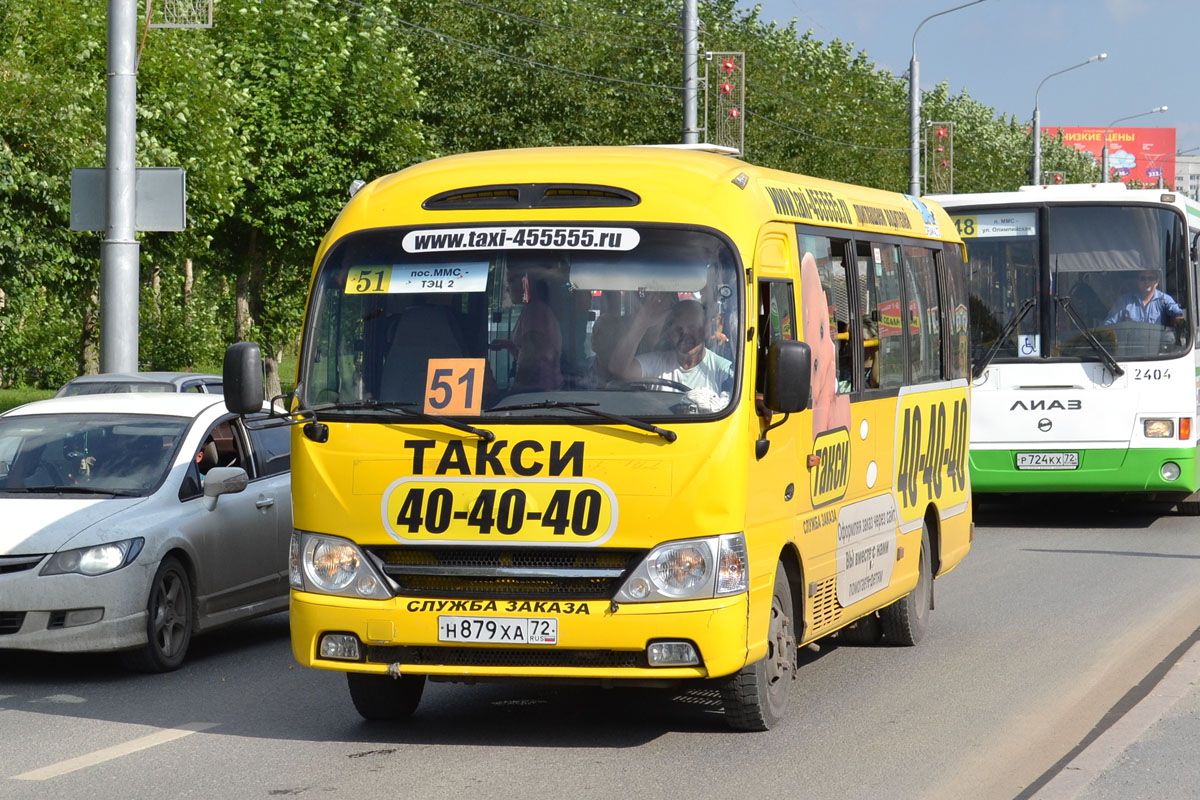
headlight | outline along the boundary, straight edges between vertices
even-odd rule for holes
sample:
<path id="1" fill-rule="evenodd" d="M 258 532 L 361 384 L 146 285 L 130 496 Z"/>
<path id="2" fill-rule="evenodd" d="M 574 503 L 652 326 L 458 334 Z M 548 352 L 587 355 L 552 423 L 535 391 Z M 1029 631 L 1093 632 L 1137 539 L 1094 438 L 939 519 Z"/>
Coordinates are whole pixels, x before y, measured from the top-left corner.
<path id="1" fill-rule="evenodd" d="M 614 598 L 617 602 L 654 602 L 668 600 L 708 598 L 744 592 L 747 588 L 747 561 L 744 535 L 740 533 L 702 539 L 687 540 L 661 545 L 650 552 L 635 569 Z"/>
<path id="2" fill-rule="evenodd" d="M 139 537 L 126 540 L 59 552 L 54 554 L 40 572 L 41 575 L 69 574 L 74 573 L 89 576 L 96 576 L 117 570 L 131 563 L 140 552 L 144 544 L 144 538 Z"/>
<path id="3" fill-rule="evenodd" d="M 345 539 L 296 531 L 293 535 L 289 553 L 289 582 L 296 589 L 339 596 L 378 599 L 387 599 L 391 597 L 383 579 L 371 565 L 361 550 L 354 544 Z"/>
<path id="4" fill-rule="evenodd" d="M 1174 423 L 1172 419 L 1143 419 L 1143 426 L 1144 436 L 1148 438 L 1172 438 L 1174 435 Z"/>

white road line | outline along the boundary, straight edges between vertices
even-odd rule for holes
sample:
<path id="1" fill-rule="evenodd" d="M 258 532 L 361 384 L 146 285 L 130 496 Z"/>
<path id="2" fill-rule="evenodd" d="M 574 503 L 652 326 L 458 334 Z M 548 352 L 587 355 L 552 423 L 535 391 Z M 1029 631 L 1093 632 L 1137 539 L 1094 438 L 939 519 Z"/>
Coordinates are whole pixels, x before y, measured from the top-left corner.
<path id="1" fill-rule="evenodd" d="M 1200 679 L 1200 642 L 1190 648 L 1147 695 L 1081 752 L 1033 796 L 1032 800 L 1071 800 L 1076 797 L 1117 760 L 1123 752 L 1164 716 L 1178 701 L 1189 693 Z"/>
<path id="2" fill-rule="evenodd" d="M 17 780 L 41 781 L 56 777 L 163 744 L 215 727 L 218 723 L 192 722 L 173 729 L 162 729 L 155 733 L 132 740 L 128 742 L 103 749 L 12 777 Z"/>

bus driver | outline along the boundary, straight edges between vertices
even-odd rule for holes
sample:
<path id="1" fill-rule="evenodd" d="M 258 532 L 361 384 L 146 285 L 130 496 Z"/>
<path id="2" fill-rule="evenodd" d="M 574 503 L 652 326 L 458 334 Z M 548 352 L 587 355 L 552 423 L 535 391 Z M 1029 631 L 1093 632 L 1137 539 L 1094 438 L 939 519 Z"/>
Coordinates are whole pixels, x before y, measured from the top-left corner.
<path id="1" fill-rule="evenodd" d="M 1142 270 L 1137 276 L 1136 290 L 1123 294 L 1109 312 L 1103 324 L 1108 325 L 1128 321 L 1167 325 L 1184 318 L 1184 311 L 1172 297 L 1158 289 L 1159 275 L 1155 270 Z"/>
<path id="2" fill-rule="evenodd" d="M 648 295 L 631 323 L 619 339 L 609 363 L 609 371 L 620 379 L 633 380 L 644 378 L 669 381 L 689 387 L 688 398 L 703 410 L 716 412 L 727 403 L 733 382 L 731 362 L 707 348 L 707 322 L 703 304 L 693 298 L 674 303 L 671 293 Z M 665 318 L 662 335 L 671 348 L 636 355 L 635 351 L 646 331 Z"/>

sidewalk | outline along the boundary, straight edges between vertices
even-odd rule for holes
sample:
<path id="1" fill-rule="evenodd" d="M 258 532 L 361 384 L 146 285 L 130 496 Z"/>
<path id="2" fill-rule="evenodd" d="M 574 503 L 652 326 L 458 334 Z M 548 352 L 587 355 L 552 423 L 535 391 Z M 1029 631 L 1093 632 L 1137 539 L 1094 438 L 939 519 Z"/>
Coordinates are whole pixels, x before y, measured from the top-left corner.
<path id="1" fill-rule="evenodd" d="M 1033 795 L 1032 800 L 1186 800 L 1200 796 L 1200 684 L 1200 640 L 1194 642 L 1145 696 L 1081 751 L 1055 776 Z"/>

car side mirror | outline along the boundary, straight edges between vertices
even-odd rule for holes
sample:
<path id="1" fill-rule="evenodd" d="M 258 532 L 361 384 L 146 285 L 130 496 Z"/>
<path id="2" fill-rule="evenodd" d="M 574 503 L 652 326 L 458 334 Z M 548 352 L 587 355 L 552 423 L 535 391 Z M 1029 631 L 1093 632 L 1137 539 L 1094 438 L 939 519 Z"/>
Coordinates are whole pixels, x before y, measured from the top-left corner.
<path id="1" fill-rule="evenodd" d="M 248 487 L 249 479 L 245 469 L 238 467 L 214 467 L 208 471 L 203 480 L 203 492 L 208 510 L 215 508 L 218 497 L 225 494 L 240 493 Z"/>
<path id="2" fill-rule="evenodd" d="M 223 363 L 223 384 L 225 404 L 230 412 L 240 415 L 245 415 L 261 411 L 263 402 L 263 380 L 261 350 L 257 344 L 252 342 L 237 342 L 227 348 Z"/>
<path id="3" fill-rule="evenodd" d="M 783 413 L 794 413 L 806 409 L 809 405 L 811 390 L 811 348 L 807 343 L 793 340 L 779 340 L 771 343 L 767 356 L 767 370 L 764 403 L 770 410 Z"/>

